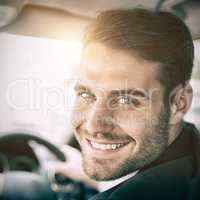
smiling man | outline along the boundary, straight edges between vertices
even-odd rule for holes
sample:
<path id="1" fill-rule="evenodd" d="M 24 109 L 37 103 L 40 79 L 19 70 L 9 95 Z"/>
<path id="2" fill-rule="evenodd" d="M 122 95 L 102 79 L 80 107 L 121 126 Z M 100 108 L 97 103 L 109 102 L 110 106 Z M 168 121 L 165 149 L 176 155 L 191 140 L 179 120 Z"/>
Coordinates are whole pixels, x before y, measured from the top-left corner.
<path id="1" fill-rule="evenodd" d="M 140 9 L 132 10 L 112 10 L 101 13 L 88 27 L 85 34 L 83 44 L 84 44 L 80 68 L 80 77 L 77 81 L 74 88 L 76 98 L 72 115 L 72 121 L 75 135 L 81 147 L 84 170 L 89 177 L 98 181 L 108 181 L 112 184 L 110 189 L 97 195 L 93 199 L 176 199 L 187 199 L 191 182 L 199 172 L 197 152 L 198 148 L 197 141 L 198 133 L 195 127 L 188 123 L 184 122 L 183 118 L 190 107 L 192 99 L 192 89 L 189 83 L 193 64 L 193 44 L 191 36 L 187 28 L 179 18 L 169 13 L 163 12 L 154 12 Z"/>

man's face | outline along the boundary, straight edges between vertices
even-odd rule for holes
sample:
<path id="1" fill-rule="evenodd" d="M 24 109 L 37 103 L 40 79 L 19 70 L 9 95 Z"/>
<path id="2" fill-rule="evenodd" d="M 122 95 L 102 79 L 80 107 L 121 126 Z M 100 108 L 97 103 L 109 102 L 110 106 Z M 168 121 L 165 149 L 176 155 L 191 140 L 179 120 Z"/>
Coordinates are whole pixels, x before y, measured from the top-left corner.
<path id="1" fill-rule="evenodd" d="M 154 62 L 150 62 L 126 51 L 121 51 L 107 47 L 102 44 L 92 43 L 87 46 L 83 52 L 80 70 L 81 75 L 74 88 L 76 96 L 72 117 L 72 122 L 74 130 L 75 136 L 80 144 L 83 157 L 83 165 L 86 173 L 92 178 L 98 180 L 108 180 L 115 179 L 141 168 L 156 160 L 166 148 L 168 144 L 169 134 L 168 129 L 169 113 L 163 102 L 164 89 L 159 81 L 159 64 Z"/>

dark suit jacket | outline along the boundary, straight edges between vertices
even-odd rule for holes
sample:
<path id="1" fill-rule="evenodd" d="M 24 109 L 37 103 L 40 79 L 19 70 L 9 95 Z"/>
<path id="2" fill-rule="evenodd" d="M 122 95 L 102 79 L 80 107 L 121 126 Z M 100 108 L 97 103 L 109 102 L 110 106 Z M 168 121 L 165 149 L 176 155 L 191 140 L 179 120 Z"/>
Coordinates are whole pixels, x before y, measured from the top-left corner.
<path id="1" fill-rule="evenodd" d="M 98 194 L 94 196 L 91 200 L 200 200 L 200 137 L 199 133 L 195 127 L 191 124 L 185 122 L 183 130 L 179 137 L 170 146 L 164 153 L 160 158 L 150 165 L 141 170 L 137 175 L 110 189 L 104 192 Z"/>

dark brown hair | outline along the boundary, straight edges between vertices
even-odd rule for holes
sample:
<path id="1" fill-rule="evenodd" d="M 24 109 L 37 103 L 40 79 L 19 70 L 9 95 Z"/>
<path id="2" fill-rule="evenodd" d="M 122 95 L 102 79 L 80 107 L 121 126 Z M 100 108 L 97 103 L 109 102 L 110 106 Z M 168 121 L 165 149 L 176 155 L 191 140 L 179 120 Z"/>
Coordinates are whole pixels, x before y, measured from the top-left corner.
<path id="1" fill-rule="evenodd" d="M 111 10 L 100 13 L 94 21 L 87 27 L 83 40 L 84 47 L 86 46 L 91 42 L 97 42 L 102 43 L 112 48 L 131 51 L 136 53 L 143 57 L 144 59 L 161 63 L 161 72 L 160 81 L 171 89 L 180 83 L 184 83 L 191 78 L 191 74 L 193 65 L 194 49 L 191 35 L 185 24 L 176 16 L 167 12 L 158 12 L 142 9 L 133 9 L 131 10 Z"/>

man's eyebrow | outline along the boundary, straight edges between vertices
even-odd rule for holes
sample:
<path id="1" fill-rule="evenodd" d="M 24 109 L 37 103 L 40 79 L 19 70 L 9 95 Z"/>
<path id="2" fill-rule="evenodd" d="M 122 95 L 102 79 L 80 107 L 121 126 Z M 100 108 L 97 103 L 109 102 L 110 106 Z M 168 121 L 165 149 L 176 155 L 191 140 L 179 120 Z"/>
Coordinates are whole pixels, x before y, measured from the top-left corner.
<path id="1" fill-rule="evenodd" d="M 81 90 L 85 90 L 89 91 L 90 89 L 83 85 L 77 83 L 76 85 L 75 83 L 74 90 L 76 91 Z"/>
<path id="2" fill-rule="evenodd" d="M 122 95 L 132 95 L 134 96 L 148 99 L 149 97 L 149 96 L 148 92 L 143 89 L 137 89 L 129 88 L 131 89 L 127 89 L 117 90 L 119 89 L 109 91 L 109 92 L 111 96 Z M 74 86 L 74 90 L 77 91 L 83 90 L 86 91 L 91 91 L 90 88 L 87 87 L 81 84 L 78 84 L 78 83 Z"/>
<path id="3" fill-rule="evenodd" d="M 111 95 L 124 95 L 126 94 L 136 96 L 136 97 L 149 98 L 149 96 L 148 92 L 143 89 L 144 90 L 140 89 L 132 89 L 131 87 L 131 89 L 115 90 L 110 91 Z"/>

